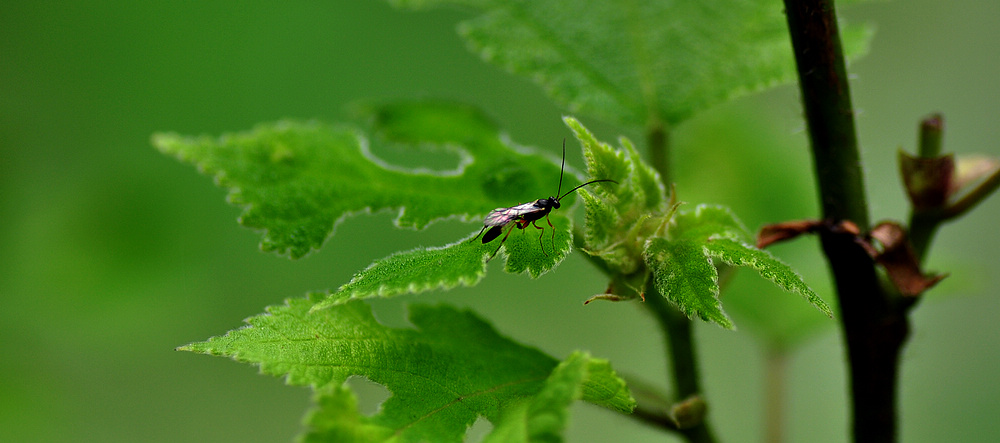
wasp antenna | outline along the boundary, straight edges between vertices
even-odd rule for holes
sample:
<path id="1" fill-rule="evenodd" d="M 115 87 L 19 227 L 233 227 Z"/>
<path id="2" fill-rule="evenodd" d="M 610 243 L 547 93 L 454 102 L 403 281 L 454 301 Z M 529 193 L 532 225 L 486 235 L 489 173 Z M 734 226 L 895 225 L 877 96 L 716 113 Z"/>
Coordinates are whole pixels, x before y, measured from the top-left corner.
<path id="1" fill-rule="evenodd" d="M 558 186 L 556 196 L 560 195 L 561 189 L 561 185 L 563 177 L 564 168 L 565 162 L 565 145 L 566 141 L 565 137 L 563 141 L 562 152 L 562 158 L 560 176 L 559 184 Z"/>
<path id="2" fill-rule="evenodd" d="M 613 180 L 607 179 L 600 179 L 596 180 L 592 180 L 584 183 L 575 187 L 566 193 L 558 197 L 556 201 L 560 200 L 567 195 L 587 185 L 595 183 L 604 182 L 611 182 L 616 184 L 620 184 L 618 182 Z"/>

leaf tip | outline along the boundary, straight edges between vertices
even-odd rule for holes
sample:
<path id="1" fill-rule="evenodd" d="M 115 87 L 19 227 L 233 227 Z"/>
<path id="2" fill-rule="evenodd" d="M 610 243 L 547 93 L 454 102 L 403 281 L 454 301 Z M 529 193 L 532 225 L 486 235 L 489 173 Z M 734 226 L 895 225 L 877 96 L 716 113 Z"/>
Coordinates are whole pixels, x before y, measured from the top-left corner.
<path id="1" fill-rule="evenodd" d="M 175 351 L 191 352 L 204 354 L 210 352 L 207 348 L 207 343 L 203 342 L 195 342 L 184 345 L 176 347 Z"/>
<path id="2" fill-rule="evenodd" d="M 737 329 L 734 323 L 723 313 L 721 318 L 713 318 L 712 321 L 724 328 L 730 331 L 736 331 Z"/>
<path id="3" fill-rule="evenodd" d="M 817 302 L 813 304 L 823 313 L 829 318 L 834 318 L 834 313 L 831 307 L 822 300 L 817 297 Z"/>
<path id="4" fill-rule="evenodd" d="M 578 119 L 572 116 L 566 115 L 561 118 L 565 124 L 572 129 L 577 130 L 584 128 L 582 124 Z"/>
<path id="5" fill-rule="evenodd" d="M 161 153 L 171 155 L 175 155 L 179 152 L 178 145 L 183 136 L 173 132 L 155 132 L 150 137 L 150 144 Z"/>

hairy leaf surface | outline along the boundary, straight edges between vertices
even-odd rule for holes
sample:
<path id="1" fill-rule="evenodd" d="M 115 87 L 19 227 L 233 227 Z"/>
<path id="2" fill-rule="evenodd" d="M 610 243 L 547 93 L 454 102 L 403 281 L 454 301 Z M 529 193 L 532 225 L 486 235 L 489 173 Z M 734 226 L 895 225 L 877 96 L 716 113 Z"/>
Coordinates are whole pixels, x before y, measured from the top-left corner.
<path id="1" fill-rule="evenodd" d="M 611 369 L 607 361 L 590 358 L 586 353 L 576 352 L 565 361 L 559 364 L 546 381 L 545 385 L 538 394 L 512 408 L 496 423 L 493 432 L 483 441 L 500 443 L 513 442 L 558 442 L 563 440 L 562 435 L 567 423 L 570 405 L 575 401 L 581 399 L 627 413 L 634 409 L 635 404 L 622 380 Z"/>
<path id="2" fill-rule="evenodd" d="M 799 294 L 827 316 L 832 316 L 832 310 L 790 267 L 767 252 L 750 245 L 750 234 L 727 208 L 718 206 L 700 205 L 692 210 L 680 210 L 673 219 L 674 225 L 670 231 L 671 239 L 653 239 L 647 247 L 646 253 L 647 261 L 653 271 L 658 290 L 680 306 L 689 315 L 696 314 L 704 319 L 713 321 L 724 327 L 732 328 L 732 323 L 724 313 L 718 298 L 718 274 L 710 259 L 715 258 L 729 265 L 753 268 L 763 277 L 787 291 Z M 677 264 L 684 257 L 689 257 L 693 262 Z M 709 279 L 713 284 L 706 284 Z"/>
<path id="3" fill-rule="evenodd" d="M 473 7 L 481 14 L 461 24 L 458 31 L 483 59 L 538 82 L 552 98 L 574 113 L 586 114 L 636 126 L 664 123 L 672 127 L 700 110 L 733 97 L 794 80 L 794 63 L 781 2 L 766 0 L 670 1 L 535 0 L 525 1 L 497 0 L 392 0 L 397 5 L 414 8 L 451 4 Z M 871 32 L 864 26 L 840 26 L 846 54 L 853 59 L 866 51 Z"/>
<path id="4" fill-rule="evenodd" d="M 369 135 L 352 126 L 290 121 L 262 124 L 251 131 L 214 137 L 190 137 L 166 133 L 153 136 L 155 147 L 196 166 L 229 191 L 229 202 L 245 209 L 239 220 L 244 226 L 264 230 L 261 249 L 298 258 L 318 248 L 346 216 L 360 212 L 389 210 L 398 212 L 397 226 L 420 229 L 433 221 L 449 217 L 478 221 L 492 209 L 546 197 L 556 191 L 560 173 L 558 161 L 517 146 L 502 137 L 495 125 L 475 110 L 463 106 L 430 102 L 416 102 L 377 106 L 367 111 L 373 123 Z M 411 169 L 390 164 L 372 153 L 373 146 L 451 154 L 458 159 L 458 167 L 448 170 Z M 567 175 L 566 184 L 574 183 L 572 174 Z"/>
<path id="5" fill-rule="evenodd" d="M 572 242 L 569 219 L 562 215 L 552 214 L 549 218 L 555 228 L 549 228 L 544 219 L 539 222 L 546 228 L 540 231 L 530 227 L 520 230 L 512 225 L 503 232 L 513 229 L 501 247 L 502 236 L 486 244 L 470 236 L 455 243 L 439 247 L 423 247 L 393 254 L 385 258 L 377 260 L 367 268 L 355 274 L 351 281 L 332 292 L 326 300 L 317 304 L 314 309 L 320 309 L 353 300 L 374 297 L 389 297 L 435 289 L 449 289 L 459 285 L 472 286 L 479 282 L 485 274 L 487 265 L 484 258 L 494 253 L 499 247 L 498 257 L 506 257 L 505 270 L 510 273 L 520 274 L 526 272 L 532 277 L 537 277 L 551 269 L 564 259 L 571 249 Z"/>
<path id="6" fill-rule="evenodd" d="M 285 377 L 289 384 L 316 387 L 318 408 L 311 416 L 306 441 L 384 441 L 391 437 L 404 441 L 460 441 L 467 428 L 481 415 L 496 424 L 516 421 L 520 404 L 534 404 L 538 414 L 565 415 L 568 401 L 552 401 L 553 392 L 570 392 L 569 399 L 582 399 L 617 410 L 630 411 L 634 404 L 623 383 L 602 361 L 575 354 L 561 367 L 553 358 L 501 336 L 491 326 L 473 314 L 446 307 L 412 306 L 410 320 L 416 329 L 392 329 L 377 323 L 368 306 L 357 301 L 313 312 L 310 308 L 320 297 L 315 294 L 308 299 L 291 299 L 286 305 L 270 307 L 265 314 L 248 319 L 248 326 L 210 340 L 185 346 L 182 350 L 232 357 L 239 361 L 259 365 L 262 373 Z M 374 416 L 359 416 L 354 398 L 340 386 L 352 375 L 362 376 L 389 389 L 392 393 Z M 545 432 L 554 432 L 554 427 L 544 427 Z"/>
<path id="7" fill-rule="evenodd" d="M 798 294 L 804 298 L 814 306 L 829 317 L 833 317 L 833 311 L 788 265 L 778 259 L 768 252 L 742 242 L 723 238 L 717 238 L 706 243 L 705 250 L 709 256 L 717 258 L 730 265 L 748 267 L 756 270 L 764 278 L 770 281 L 786 291 Z"/>
<path id="8" fill-rule="evenodd" d="M 669 219 L 670 209 L 662 181 L 657 173 L 642 161 L 631 142 L 626 138 L 620 138 L 621 149 L 617 149 L 596 139 L 593 134 L 577 120 L 566 116 L 565 121 L 583 146 L 589 174 L 596 177 L 603 177 L 615 180 L 618 184 L 603 183 L 580 192 L 585 204 L 587 222 L 585 227 L 586 243 L 589 253 L 599 257 L 618 273 L 631 274 L 640 269 L 642 251 L 646 238 L 650 236 Z"/>
<path id="9" fill-rule="evenodd" d="M 671 241 L 661 238 L 655 238 L 650 240 L 646 250 L 645 260 L 653 272 L 653 282 L 658 292 L 676 305 L 689 317 L 697 316 L 704 320 L 714 322 L 727 329 L 733 329 L 734 325 L 722 309 L 719 297 L 718 272 L 710 259 L 706 257 L 701 244 L 690 240 Z"/>

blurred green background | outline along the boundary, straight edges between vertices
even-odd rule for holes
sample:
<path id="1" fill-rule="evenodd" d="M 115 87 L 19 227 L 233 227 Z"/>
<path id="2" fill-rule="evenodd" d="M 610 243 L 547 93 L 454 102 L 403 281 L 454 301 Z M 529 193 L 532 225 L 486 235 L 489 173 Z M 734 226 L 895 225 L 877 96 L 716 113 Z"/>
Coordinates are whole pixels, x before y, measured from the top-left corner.
<path id="1" fill-rule="evenodd" d="M 0 13 L 0 441 L 16 442 L 267 442 L 291 440 L 309 403 L 309 393 L 232 361 L 173 351 L 174 347 L 222 333 L 285 298 L 340 285 L 373 260 L 396 250 L 451 242 L 478 227 L 449 221 L 420 232 L 392 230 L 390 213 L 356 217 L 343 223 L 321 251 L 296 262 L 257 251 L 258 235 L 235 224 L 239 209 L 224 204 L 224 193 L 192 168 L 157 153 L 148 142 L 155 130 L 208 135 L 251 128 L 255 123 L 285 118 L 341 120 L 348 104 L 361 99 L 444 97 L 480 105 L 518 142 L 557 151 L 568 131 L 559 120 L 561 112 L 529 81 L 512 77 L 467 52 L 453 31 L 464 11 L 400 12 L 378 2 L 123 2 L 2 2 Z M 877 30 L 870 55 L 850 66 L 873 217 L 903 219 L 907 213 L 894 164 L 897 147 L 914 148 L 918 119 L 933 111 L 945 113 L 945 149 L 953 152 L 1000 154 L 1000 35 L 998 2 L 921 0 L 871 3 L 841 11 L 849 20 L 873 22 Z M 997 297 L 1000 199 L 995 198 L 938 236 L 929 267 L 952 273 L 915 311 L 913 339 L 905 351 L 901 395 L 902 438 L 907 442 L 1000 441 L 999 333 L 994 321 L 1000 309 Z M 798 314 L 774 317 L 799 338 L 788 362 L 788 441 L 838 442 L 847 440 L 844 363 L 838 330 L 797 299 L 757 283 L 754 275 L 743 273 L 724 300 L 741 330 L 734 333 L 701 323 L 696 330 L 713 421 L 723 441 L 758 441 L 762 435 L 764 354 L 759 312 L 783 311 L 786 300 Z M 753 230 L 765 223 L 817 215 L 796 88 L 787 86 L 711 109 L 675 131 L 679 192 L 684 201 L 729 204 Z M 402 316 L 404 303 L 443 302 L 473 307 L 504 333 L 563 358 L 576 348 L 610 359 L 617 369 L 665 385 L 660 338 L 652 322 L 632 303 L 579 303 L 607 284 L 576 256 L 538 281 L 503 274 L 496 262 L 480 286 L 374 303 L 380 317 Z M 588 405 L 575 406 L 569 441 L 672 441 L 654 430 Z M 775 248 L 831 301 L 826 275 L 813 238 Z M 621 130 L 584 119 L 604 140 L 613 141 Z M 580 153 L 571 149 L 567 162 L 581 167 Z"/>

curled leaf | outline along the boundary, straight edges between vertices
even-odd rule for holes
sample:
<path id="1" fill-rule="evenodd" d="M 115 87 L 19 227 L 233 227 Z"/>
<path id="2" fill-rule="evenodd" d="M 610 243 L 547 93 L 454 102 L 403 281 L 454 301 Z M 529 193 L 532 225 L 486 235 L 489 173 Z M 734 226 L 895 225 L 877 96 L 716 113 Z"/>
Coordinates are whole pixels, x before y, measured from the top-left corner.
<path id="1" fill-rule="evenodd" d="M 860 228 L 854 223 L 848 220 L 844 220 L 834 224 L 820 220 L 798 220 L 766 225 L 758 232 L 756 247 L 762 249 L 774 243 L 792 239 L 804 234 L 810 234 L 825 230 L 836 233 L 850 234 L 856 236 L 860 236 Z"/>
<path id="2" fill-rule="evenodd" d="M 886 271 L 893 284 L 902 295 L 913 297 L 919 295 L 936 284 L 948 275 L 944 274 L 926 274 L 921 271 L 918 259 L 912 247 L 909 242 L 904 228 L 897 223 L 889 222 L 882 222 L 872 229 L 869 236 L 880 244 L 880 250 L 873 244 L 867 249 L 872 256 Z"/>
<path id="3" fill-rule="evenodd" d="M 763 226 L 758 233 L 756 244 L 757 248 L 764 248 L 774 243 L 792 239 L 804 234 L 812 233 L 819 229 L 824 224 L 818 220 L 797 220 L 767 225 Z"/>

